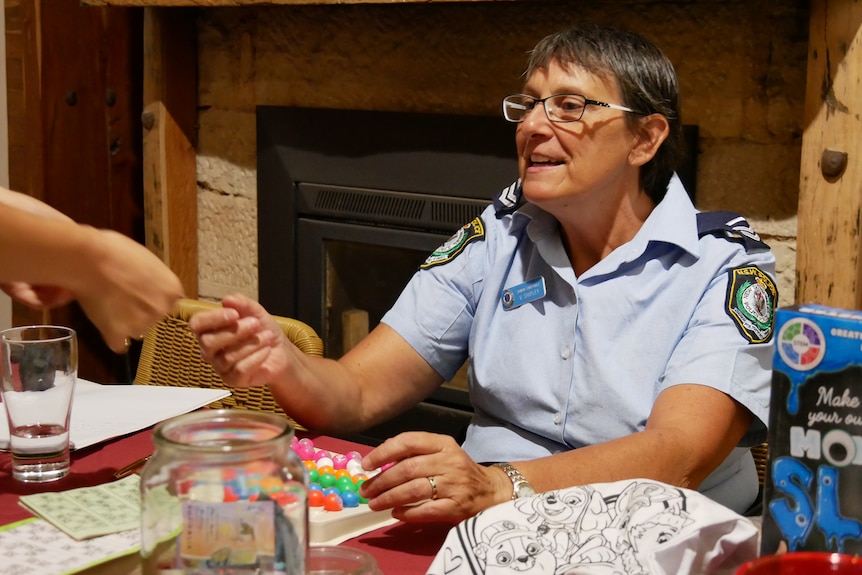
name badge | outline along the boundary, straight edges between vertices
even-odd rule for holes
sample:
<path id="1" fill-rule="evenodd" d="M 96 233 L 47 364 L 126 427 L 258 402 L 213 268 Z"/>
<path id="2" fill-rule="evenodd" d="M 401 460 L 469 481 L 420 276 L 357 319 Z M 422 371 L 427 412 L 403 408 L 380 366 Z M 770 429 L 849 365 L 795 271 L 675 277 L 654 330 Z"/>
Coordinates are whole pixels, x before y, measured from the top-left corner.
<path id="1" fill-rule="evenodd" d="M 504 309 L 508 310 L 516 308 L 524 304 L 543 298 L 546 294 L 545 282 L 543 277 L 539 277 L 529 281 L 501 291 L 501 298 Z"/>

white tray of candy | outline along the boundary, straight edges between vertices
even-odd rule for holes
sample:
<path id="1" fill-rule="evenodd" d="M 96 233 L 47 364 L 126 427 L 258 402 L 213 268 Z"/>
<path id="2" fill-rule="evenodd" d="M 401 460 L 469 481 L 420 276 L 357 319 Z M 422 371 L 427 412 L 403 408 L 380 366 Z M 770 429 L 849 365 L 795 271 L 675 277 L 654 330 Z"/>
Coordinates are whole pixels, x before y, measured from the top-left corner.
<path id="1" fill-rule="evenodd" d="M 358 496 L 358 488 L 363 480 L 381 471 L 365 472 L 359 462 L 362 456 L 355 451 L 342 454 L 317 448 L 309 437 L 294 442 L 292 447 L 308 469 L 310 482 L 309 501 L 309 540 L 311 545 L 335 545 L 362 534 L 398 522 L 392 516 L 390 510 L 376 511 L 369 509 L 367 501 Z"/>

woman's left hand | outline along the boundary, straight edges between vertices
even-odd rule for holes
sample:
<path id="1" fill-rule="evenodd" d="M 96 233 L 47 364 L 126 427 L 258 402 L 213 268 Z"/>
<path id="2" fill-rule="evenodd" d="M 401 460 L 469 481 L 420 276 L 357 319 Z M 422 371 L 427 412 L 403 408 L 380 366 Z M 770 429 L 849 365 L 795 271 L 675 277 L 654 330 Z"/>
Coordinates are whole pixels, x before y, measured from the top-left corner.
<path id="1" fill-rule="evenodd" d="M 367 469 L 385 468 L 382 472 L 364 482 L 359 493 L 369 499 L 369 507 L 374 510 L 391 509 L 393 517 L 406 522 L 437 521 L 456 523 L 498 503 L 511 499 L 512 486 L 505 474 L 495 468 L 485 467 L 474 462 L 451 436 L 421 432 L 405 432 L 387 440 L 363 458 L 363 466 Z"/>

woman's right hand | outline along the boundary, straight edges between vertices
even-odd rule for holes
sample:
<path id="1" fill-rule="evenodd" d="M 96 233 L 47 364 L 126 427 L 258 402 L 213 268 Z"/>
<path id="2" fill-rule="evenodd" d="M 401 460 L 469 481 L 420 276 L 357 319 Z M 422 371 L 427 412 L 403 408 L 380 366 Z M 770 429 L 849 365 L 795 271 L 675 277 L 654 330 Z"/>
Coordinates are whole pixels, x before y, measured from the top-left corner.
<path id="1" fill-rule="evenodd" d="M 241 294 L 233 294 L 222 299 L 222 308 L 196 313 L 189 321 L 190 330 L 198 337 L 203 357 L 223 379 L 227 385 L 235 387 L 253 387 L 266 385 L 278 380 L 291 364 L 298 350 L 288 342 L 281 328 L 261 304 Z"/>

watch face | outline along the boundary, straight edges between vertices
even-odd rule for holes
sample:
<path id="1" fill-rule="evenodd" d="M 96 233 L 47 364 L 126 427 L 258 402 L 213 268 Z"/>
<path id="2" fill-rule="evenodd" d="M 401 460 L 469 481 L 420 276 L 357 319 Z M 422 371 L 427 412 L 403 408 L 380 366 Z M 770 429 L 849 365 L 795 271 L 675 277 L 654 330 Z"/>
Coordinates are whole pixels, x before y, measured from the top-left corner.
<path id="1" fill-rule="evenodd" d="M 536 494 L 534 489 L 529 483 L 523 482 L 516 487 L 518 497 L 528 497 Z"/>

